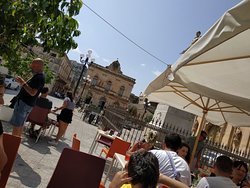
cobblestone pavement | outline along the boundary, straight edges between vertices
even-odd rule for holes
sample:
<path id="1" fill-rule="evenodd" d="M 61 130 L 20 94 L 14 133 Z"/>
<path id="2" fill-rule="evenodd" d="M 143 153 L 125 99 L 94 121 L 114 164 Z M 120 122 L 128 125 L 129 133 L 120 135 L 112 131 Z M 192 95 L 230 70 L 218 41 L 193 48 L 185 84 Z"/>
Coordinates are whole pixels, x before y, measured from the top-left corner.
<path id="1" fill-rule="evenodd" d="M 72 123 L 69 126 L 64 137 L 56 147 L 52 146 L 47 143 L 50 138 L 49 136 L 41 137 L 37 144 L 34 139 L 30 138 L 28 134 L 24 133 L 23 138 L 21 144 L 19 148 L 18 155 L 15 162 L 7 184 L 6 188 L 16 188 L 37 187 L 42 188 L 46 187 L 54 170 L 63 148 L 67 147 L 71 147 L 72 138 L 74 133 L 77 133 L 77 137 L 81 140 L 81 146 L 80 150 L 84 152 L 88 153 L 91 144 L 97 131 L 97 127 L 89 124 L 81 120 L 81 114 L 75 110 Z M 63 101 L 52 97 L 48 97 L 53 101 L 53 106 L 59 106 Z M 8 124 L 3 122 L 5 132 L 12 132 L 12 127 Z M 5 104 L 8 104 L 10 99 L 14 96 L 6 94 L 5 97 Z M 98 155 L 101 147 L 99 147 L 95 154 Z M 109 165 L 110 161 L 107 161 L 106 165 Z M 107 181 L 106 188 L 109 183 L 109 181 Z M 54 135 L 57 131 L 56 129 Z M 103 174 L 103 179 L 105 176 Z M 53 118 L 53 115 L 50 116 Z"/>

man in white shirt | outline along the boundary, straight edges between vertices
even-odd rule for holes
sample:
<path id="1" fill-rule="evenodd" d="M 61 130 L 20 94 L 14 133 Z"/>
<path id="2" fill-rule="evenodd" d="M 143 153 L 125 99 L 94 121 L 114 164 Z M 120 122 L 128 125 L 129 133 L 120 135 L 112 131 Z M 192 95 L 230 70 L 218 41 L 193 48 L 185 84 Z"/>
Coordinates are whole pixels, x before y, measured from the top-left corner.
<path id="1" fill-rule="evenodd" d="M 233 164 L 232 160 L 229 157 L 225 156 L 220 156 L 218 157 L 217 158 L 214 167 L 214 172 L 215 170 L 216 177 L 203 177 L 199 182 L 197 186 L 197 188 L 237 188 L 236 184 L 230 179 L 230 176 L 232 172 Z"/>
<path id="2" fill-rule="evenodd" d="M 179 135 L 177 134 L 170 134 L 165 137 L 165 142 L 163 150 L 153 150 L 149 151 L 151 152 L 158 158 L 159 164 L 160 173 L 161 173 L 167 176 L 178 180 L 182 182 L 188 186 L 191 186 L 191 175 L 189 167 L 185 160 L 177 155 L 176 150 L 180 148 L 181 143 L 181 139 Z"/>

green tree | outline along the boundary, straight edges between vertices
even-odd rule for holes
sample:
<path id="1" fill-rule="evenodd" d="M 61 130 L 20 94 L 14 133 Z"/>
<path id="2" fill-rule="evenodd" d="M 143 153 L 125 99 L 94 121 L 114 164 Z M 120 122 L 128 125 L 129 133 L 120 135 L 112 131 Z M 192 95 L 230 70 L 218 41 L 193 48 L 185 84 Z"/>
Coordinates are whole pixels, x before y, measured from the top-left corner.
<path id="1" fill-rule="evenodd" d="M 41 45 L 44 49 L 44 51 L 48 52 L 52 49 L 56 50 L 62 54 L 77 46 L 77 44 L 73 38 L 79 36 L 80 32 L 78 29 L 78 22 L 73 17 L 79 14 L 80 9 L 82 6 L 82 0 L 31 0 L 0 0 L 0 56 L 2 56 L 5 61 L 13 63 L 17 61 L 21 53 L 22 46 L 30 46 Z"/>
<path id="2" fill-rule="evenodd" d="M 31 61 L 37 57 L 33 54 L 29 53 L 23 53 L 22 56 L 18 56 L 16 60 L 16 62 L 11 61 L 11 62 L 4 64 L 8 69 L 9 70 L 9 74 L 13 75 L 17 75 L 20 76 L 26 80 L 33 76 L 32 75 L 31 69 L 30 66 Z M 49 84 L 54 77 L 54 76 L 53 72 L 49 69 L 48 64 L 49 62 L 46 60 L 44 60 L 44 64 L 45 82 Z"/>

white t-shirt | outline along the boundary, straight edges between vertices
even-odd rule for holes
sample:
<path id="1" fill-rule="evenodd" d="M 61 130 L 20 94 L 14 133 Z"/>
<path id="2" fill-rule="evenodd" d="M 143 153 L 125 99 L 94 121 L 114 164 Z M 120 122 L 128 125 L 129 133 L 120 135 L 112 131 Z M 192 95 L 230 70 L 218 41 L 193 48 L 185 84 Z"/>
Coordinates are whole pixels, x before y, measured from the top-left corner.
<path id="1" fill-rule="evenodd" d="M 237 188 L 236 184 L 229 178 L 220 176 L 216 176 L 218 177 L 203 177 L 199 182 L 196 188 Z"/>
<path id="2" fill-rule="evenodd" d="M 167 151 L 172 157 L 173 161 L 175 165 L 176 170 L 180 175 L 180 181 L 187 185 L 187 186 L 191 186 L 191 175 L 190 170 L 188 165 L 184 159 L 178 156 L 176 152 L 163 150 L 150 150 L 158 159 L 159 163 L 160 173 L 161 173 L 169 177 L 174 178 L 174 170 L 170 162 L 169 155 L 168 157 Z"/>

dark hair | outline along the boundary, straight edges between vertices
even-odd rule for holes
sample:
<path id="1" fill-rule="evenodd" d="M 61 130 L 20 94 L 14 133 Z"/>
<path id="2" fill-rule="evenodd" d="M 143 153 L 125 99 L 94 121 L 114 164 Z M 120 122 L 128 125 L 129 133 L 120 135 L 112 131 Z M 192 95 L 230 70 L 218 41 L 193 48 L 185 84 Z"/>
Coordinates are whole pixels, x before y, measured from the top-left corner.
<path id="1" fill-rule="evenodd" d="M 70 97 L 71 102 L 73 102 L 73 93 L 69 91 L 66 93 L 66 95 L 69 99 Z"/>
<path id="2" fill-rule="evenodd" d="M 233 164 L 233 168 L 241 168 L 243 166 L 245 168 L 246 172 L 247 175 L 248 171 L 248 167 L 247 164 L 243 161 L 234 161 Z"/>
<path id="3" fill-rule="evenodd" d="M 128 165 L 128 176 L 133 178 L 132 179 L 131 181 L 132 185 L 135 185 L 139 183 L 141 184 L 143 188 L 155 188 L 157 184 L 159 176 L 159 163 L 157 158 L 154 154 L 144 151 L 146 152 L 136 152 L 131 155 Z"/>
<path id="4" fill-rule="evenodd" d="M 49 91 L 48 87 L 43 87 L 41 91 L 41 94 L 44 94 L 48 92 Z"/>
<path id="5" fill-rule="evenodd" d="M 215 164 L 215 165 L 218 169 L 218 170 L 222 172 L 231 174 L 232 172 L 233 164 L 232 160 L 227 156 L 224 155 L 217 157 Z"/>
<path id="6" fill-rule="evenodd" d="M 184 147 L 188 148 L 188 151 L 186 156 L 185 157 L 186 162 L 189 163 L 190 162 L 191 154 L 190 150 L 191 152 L 190 147 L 187 143 L 182 142 L 180 148 L 179 148 L 180 150 L 183 146 Z"/>
<path id="7" fill-rule="evenodd" d="M 181 138 L 178 134 L 174 133 L 169 134 L 171 135 L 166 135 L 165 140 L 166 147 L 176 152 L 180 147 L 182 142 L 181 139 Z"/>

